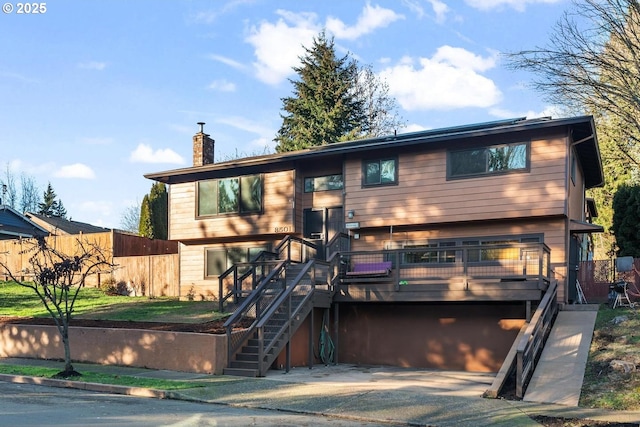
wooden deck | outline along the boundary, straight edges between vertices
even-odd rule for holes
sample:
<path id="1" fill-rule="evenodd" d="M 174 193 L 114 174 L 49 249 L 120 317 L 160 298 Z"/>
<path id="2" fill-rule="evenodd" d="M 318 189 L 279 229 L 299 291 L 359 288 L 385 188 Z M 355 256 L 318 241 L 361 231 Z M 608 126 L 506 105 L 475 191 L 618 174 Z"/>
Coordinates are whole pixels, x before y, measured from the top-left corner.
<path id="1" fill-rule="evenodd" d="M 421 302 L 444 301 L 539 301 L 550 282 L 549 248 L 540 243 L 505 245 L 477 247 L 473 246 L 451 247 L 441 250 L 444 254 L 438 254 L 438 249 L 424 249 L 424 256 L 428 261 L 416 263 L 416 250 L 394 250 L 371 252 L 346 252 L 341 254 L 342 269 L 334 298 L 334 302 Z M 359 264 L 366 263 L 370 264 L 384 261 L 392 264 L 389 270 L 373 277 L 369 274 L 354 274 Z M 428 262 L 432 260 L 444 259 L 446 250 L 447 262 Z"/>

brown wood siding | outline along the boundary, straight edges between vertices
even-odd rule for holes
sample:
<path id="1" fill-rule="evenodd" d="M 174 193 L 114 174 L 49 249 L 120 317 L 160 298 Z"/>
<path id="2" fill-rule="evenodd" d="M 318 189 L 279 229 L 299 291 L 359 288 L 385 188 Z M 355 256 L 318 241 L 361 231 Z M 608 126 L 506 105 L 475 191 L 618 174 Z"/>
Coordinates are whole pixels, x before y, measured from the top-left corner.
<path id="1" fill-rule="evenodd" d="M 569 161 L 569 173 L 567 177 L 568 185 L 568 192 L 569 196 L 568 205 L 569 212 L 568 214 L 569 218 L 581 221 L 585 221 L 585 200 L 584 177 L 582 169 L 578 161 L 576 161 L 575 183 L 570 178 L 571 163 Z"/>
<path id="2" fill-rule="evenodd" d="M 180 244 L 180 298 L 186 298 L 187 294 L 192 292 L 196 295 L 196 299 L 217 299 L 218 289 L 218 279 L 205 279 L 205 255 L 204 250 L 205 246 L 201 245 L 188 245 Z"/>
<path id="3" fill-rule="evenodd" d="M 354 210 L 356 214 L 353 221 L 358 221 L 362 227 L 409 224 L 420 224 L 557 215 L 566 214 L 565 202 L 566 196 L 565 178 L 566 174 L 566 138 L 558 138 L 549 140 L 532 140 L 531 145 L 531 170 L 527 172 L 453 180 L 446 180 L 446 150 L 400 154 L 398 167 L 399 185 L 361 188 L 361 158 L 354 158 L 347 161 L 345 183 L 346 194 L 345 211 Z"/>
<path id="4" fill-rule="evenodd" d="M 179 295 L 181 299 L 185 299 L 189 293 L 195 294 L 196 300 L 211 300 L 218 299 L 219 287 L 219 281 L 217 276 L 213 277 L 205 277 L 206 259 L 205 251 L 209 249 L 218 249 L 222 250 L 237 247 L 247 248 L 250 247 L 273 247 L 277 241 L 260 241 L 244 242 L 225 244 L 180 244 L 180 272 L 179 276 L 180 284 L 180 288 Z"/>
<path id="5" fill-rule="evenodd" d="M 295 207 L 294 214 L 294 224 L 295 228 L 290 233 L 294 232 L 302 236 L 303 230 L 303 223 L 304 219 L 303 214 L 305 207 L 303 203 L 298 202 L 303 199 L 304 189 L 304 179 L 300 173 L 295 173 L 295 196 L 294 203 Z"/>
<path id="6" fill-rule="evenodd" d="M 263 189 L 263 214 L 224 215 L 196 218 L 196 182 L 171 185 L 170 198 L 170 230 L 169 235 L 171 240 L 183 240 L 232 237 L 241 235 L 276 234 L 294 231 L 294 222 L 293 208 L 294 190 L 293 171 L 280 172 L 264 174 Z"/>

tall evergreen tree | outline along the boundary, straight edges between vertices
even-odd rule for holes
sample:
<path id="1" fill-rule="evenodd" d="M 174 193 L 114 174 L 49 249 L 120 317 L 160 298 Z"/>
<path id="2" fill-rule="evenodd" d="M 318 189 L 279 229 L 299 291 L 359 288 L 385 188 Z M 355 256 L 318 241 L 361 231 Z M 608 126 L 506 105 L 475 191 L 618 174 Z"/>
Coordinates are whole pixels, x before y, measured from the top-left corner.
<path id="1" fill-rule="evenodd" d="M 151 224 L 154 238 L 159 239 L 166 240 L 168 235 L 168 196 L 165 184 L 160 182 L 156 182 L 152 186 L 149 196 L 149 201 Z"/>
<path id="2" fill-rule="evenodd" d="M 617 255 L 622 256 L 627 256 L 640 257 L 640 234 L 638 231 L 638 224 L 640 221 L 640 186 L 628 185 L 625 184 L 618 188 L 613 199 L 613 208 L 614 212 L 613 216 L 612 227 L 616 240 L 619 249 Z"/>
<path id="3" fill-rule="evenodd" d="M 38 214 L 44 215 L 52 217 L 57 217 L 66 218 L 67 213 L 61 201 L 57 199 L 57 196 L 50 182 L 46 189 L 43 195 L 43 201 L 38 204 Z"/>
<path id="4" fill-rule="evenodd" d="M 283 122 L 275 138 L 277 152 L 292 151 L 337 142 L 346 135 L 358 134 L 365 117 L 363 100 L 357 96 L 356 86 L 358 77 L 358 64 L 347 55 L 337 59 L 333 40 L 322 33 L 313 40 L 312 48 L 305 48 L 306 54 L 300 58 L 303 65 L 293 68 L 301 80 L 290 80 L 294 87 L 293 96 L 282 99 L 285 115 L 281 115 Z"/>
<path id="5" fill-rule="evenodd" d="M 143 237 L 154 238 L 152 225 L 151 220 L 151 212 L 149 199 L 149 195 L 145 195 L 141 204 L 140 211 L 139 225 L 138 234 Z"/>
<path id="6" fill-rule="evenodd" d="M 58 199 L 56 208 L 54 212 L 54 216 L 67 219 L 67 211 L 63 204 L 61 200 L 59 200 Z"/>

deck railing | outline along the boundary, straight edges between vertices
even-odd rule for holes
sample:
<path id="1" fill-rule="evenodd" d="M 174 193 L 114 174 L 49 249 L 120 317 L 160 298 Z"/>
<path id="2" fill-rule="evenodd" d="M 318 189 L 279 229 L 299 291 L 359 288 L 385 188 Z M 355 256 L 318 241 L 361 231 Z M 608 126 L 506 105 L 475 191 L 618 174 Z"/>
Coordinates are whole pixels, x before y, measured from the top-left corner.
<path id="1" fill-rule="evenodd" d="M 451 283 L 457 281 L 467 290 L 471 280 L 488 279 L 496 279 L 506 281 L 520 281 L 531 280 L 547 286 L 551 280 L 550 249 L 543 243 L 520 243 L 516 244 L 470 245 L 440 247 L 415 247 L 391 250 L 347 252 L 341 253 L 341 270 L 340 277 L 343 284 L 392 280 L 397 289 L 401 286 L 421 283 L 440 282 Z"/>

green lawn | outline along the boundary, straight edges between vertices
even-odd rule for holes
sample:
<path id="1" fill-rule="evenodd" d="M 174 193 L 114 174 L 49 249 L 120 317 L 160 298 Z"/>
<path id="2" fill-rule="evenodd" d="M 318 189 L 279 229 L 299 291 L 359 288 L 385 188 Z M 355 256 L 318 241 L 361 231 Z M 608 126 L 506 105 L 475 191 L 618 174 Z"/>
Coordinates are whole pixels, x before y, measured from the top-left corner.
<path id="1" fill-rule="evenodd" d="M 105 320 L 138 321 L 154 321 L 188 323 L 200 323 L 218 319 L 225 316 L 217 312 L 217 303 L 210 301 L 179 301 L 178 299 L 161 297 L 157 298 L 120 296 L 108 295 L 96 288 L 82 288 L 74 307 L 74 316 L 81 318 Z M 19 285 L 13 282 L 0 282 L 0 316 L 33 317 L 46 317 L 50 316 L 33 290 Z"/>
<path id="2" fill-rule="evenodd" d="M 199 387 L 203 387 L 203 385 L 193 381 L 165 380 L 159 379 L 137 377 L 133 376 L 115 375 L 91 372 L 82 372 L 82 376 L 69 378 L 74 381 L 87 382 L 105 384 L 147 388 L 159 390 L 178 390 Z M 60 371 L 59 369 L 21 365 L 5 365 L 0 363 L 0 374 L 15 375 L 48 378 L 52 378 Z"/>

